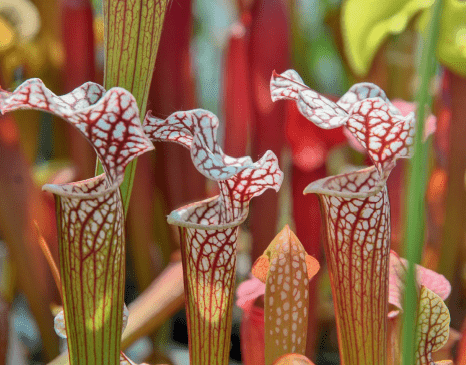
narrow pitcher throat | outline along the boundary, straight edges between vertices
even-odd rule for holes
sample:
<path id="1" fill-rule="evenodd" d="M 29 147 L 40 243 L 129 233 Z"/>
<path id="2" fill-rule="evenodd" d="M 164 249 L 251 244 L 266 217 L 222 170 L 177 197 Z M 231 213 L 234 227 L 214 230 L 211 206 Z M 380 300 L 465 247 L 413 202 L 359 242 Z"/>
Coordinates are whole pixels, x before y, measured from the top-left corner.
<path id="1" fill-rule="evenodd" d="M 338 326 L 346 330 L 339 334 L 340 349 L 343 362 L 347 364 L 378 364 L 382 365 L 386 363 L 386 338 L 388 302 L 388 271 L 389 263 L 390 211 L 385 179 L 381 179 L 375 167 L 365 169 L 319 180 L 306 187 L 306 193 L 316 193 L 319 197 L 324 224 L 325 240 L 325 249 L 329 266 L 335 308 Z M 348 334 L 356 332 L 356 336 Z"/>
<path id="2" fill-rule="evenodd" d="M 325 240 L 325 249 L 331 278 L 331 282 L 338 327 L 346 329 L 338 334 L 342 361 L 346 364 L 378 364 L 382 365 L 386 363 L 386 337 L 388 302 L 388 272 L 389 262 L 390 212 L 385 173 L 381 176 L 375 166 L 325 178 L 312 183 L 305 189 L 304 193 L 314 193 L 318 195 L 324 224 Z"/>
<path id="3" fill-rule="evenodd" d="M 318 195 L 349 199 L 364 199 L 375 196 L 386 189 L 386 184 L 387 177 L 381 177 L 375 166 L 371 166 L 363 169 L 349 172 L 334 176 L 330 176 L 313 182 L 306 187 L 303 193 L 306 194 L 314 193 Z"/>
<path id="4" fill-rule="evenodd" d="M 168 223 L 179 227 L 202 230 L 223 230 L 238 227 L 246 220 L 248 214 L 249 208 L 245 206 L 238 218 L 228 222 L 223 222 L 225 216 L 220 210 L 224 208 L 220 201 L 220 195 L 218 195 L 207 199 L 187 205 L 173 211 L 168 215 L 167 220 Z"/>

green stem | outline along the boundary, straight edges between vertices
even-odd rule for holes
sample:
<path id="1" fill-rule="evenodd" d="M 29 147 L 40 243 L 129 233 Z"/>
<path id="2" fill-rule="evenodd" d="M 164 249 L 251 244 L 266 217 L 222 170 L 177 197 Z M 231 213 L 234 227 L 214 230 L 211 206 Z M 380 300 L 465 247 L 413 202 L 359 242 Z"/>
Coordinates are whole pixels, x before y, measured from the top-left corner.
<path id="1" fill-rule="evenodd" d="M 406 223 L 406 239 L 405 256 L 409 263 L 406 284 L 404 307 L 403 332 L 403 365 L 412 365 L 414 361 L 415 329 L 417 305 L 418 302 L 414 264 L 419 264 L 421 260 L 424 238 L 425 219 L 424 215 L 426 187 L 428 174 L 427 167 L 429 144 L 422 141 L 426 112 L 431 104 L 432 100 L 429 90 L 436 68 L 435 56 L 442 4 L 442 0 L 436 0 L 432 8 L 432 14 L 422 49 L 421 61 L 418 74 L 421 81 L 420 88 L 416 96 L 416 101 L 418 106 L 417 123 L 414 145 L 414 155 L 411 161 L 408 188 L 408 201 Z"/>
<path id="2" fill-rule="evenodd" d="M 105 55 L 104 86 L 107 90 L 116 86 L 124 88 L 133 94 L 137 102 L 141 120 L 145 116 L 150 84 L 151 83 L 163 22 L 168 0 L 105 0 L 103 6 L 105 30 Z M 126 168 L 125 179 L 120 188 L 125 214 L 127 214 L 137 162 L 135 158 Z M 101 164 L 97 161 L 96 173 L 100 175 L 103 171 Z"/>
<path id="3" fill-rule="evenodd" d="M 100 196 L 87 199 L 72 198 L 56 195 L 57 221 L 59 238 L 60 272 L 62 279 L 63 305 L 64 309 L 70 365 L 119 365 L 119 357 L 121 337 L 124 281 L 125 277 L 124 256 L 124 221 L 123 210 L 116 191 Z"/>

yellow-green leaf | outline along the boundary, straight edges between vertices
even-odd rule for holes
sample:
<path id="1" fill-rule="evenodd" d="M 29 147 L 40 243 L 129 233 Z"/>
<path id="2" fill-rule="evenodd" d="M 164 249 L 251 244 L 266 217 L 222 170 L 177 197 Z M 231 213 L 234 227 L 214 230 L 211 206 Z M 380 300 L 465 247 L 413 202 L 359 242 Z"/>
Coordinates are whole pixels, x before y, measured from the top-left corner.
<path id="1" fill-rule="evenodd" d="M 416 333 L 417 337 L 416 365 L 435 365 L 443 362 L 434 363 L 432 353 L 437 351 L 447 343 L 449 337 L 450 321 L 450 315 L 448 309 L 445 304 L 439 296 L 430 290 L 423 286 L 420 294 Z"/>
<path id="2" fill-rule="evenodd" d="M 352 69 L 357 75 L 362 76 L 367 74 L 376 53 L 384 40 L 391 34 L 399 34 L 405 29 L 409 21 L 415 14 L 424 9 L 428 8 L 433 4 L 433 0 L 392 0 L 388 1 L 368 0 L 347 0 L 343 6 L 341 14 L 342 29 L 348 60 Z"/>
<path id="3" fill-rule="evenodd" d="M 444 0 L 442 15 L 440 22 L 440 27 L 437 52 L 438 57 L 441 63 L 447 67 L 452 71 L 465 77 L 466 75 L 466 2 L 458 0 Z M 431 16 L 431 10 L 423 14 L 418 23 L 418 28 L 422 31 L 426 28 Z"/>

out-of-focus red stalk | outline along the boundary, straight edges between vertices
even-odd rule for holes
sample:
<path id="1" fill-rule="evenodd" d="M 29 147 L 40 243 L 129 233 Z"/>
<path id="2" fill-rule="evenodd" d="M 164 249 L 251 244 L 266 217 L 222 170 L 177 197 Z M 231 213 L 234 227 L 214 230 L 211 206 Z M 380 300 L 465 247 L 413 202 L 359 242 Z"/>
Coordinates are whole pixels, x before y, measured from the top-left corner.
<path id="1" fill-rule="evenodd" d="M 241 21 L 234 24 L 230 30 L 230 36 L 227 48 L 224 70 L 224 86 L 223 97 L 225 124 L 225 136 L 229 137 L 224 139 L 224 148 L 226 153 L 233 156 L 241 156 L 247 154 L 249 142 L 251 136 L 252 112 L 252 95 L 248 53 L 249 37 L 251 19 L 249 14 L 244 14 Z"/>
<path id="2" fill-rule="evenodd" d="M 252 84 L 253 122 L 251 137 L 251 154 L 255 157 L 262 155 L 268 149 L 272 149 L 279 157 L 285 142 L 285 105 L 281 103 L 274 104 L 271 100 L 269 89 L 270 73 L 275 69 L 284 70 L 289 64 L 289 34 L 288 13 L 286 5 L 282 0 L 256 0 L 251 10 L 252 19 L 250 41 L 249 45 L 250 83 Z M 276 234 L 276 222 L 278 214 L 278 195 L 266 191 L 264 198 L 259 201 L 255 201 L 252 206 L 250 226 L 253 237 L 252 256 L 253 260 L 257 259 L 265 250 Z"/>
<path id="3" fill-rule="evenodd" d="M 445 222 L 443 226 L 443 239 L 439 267 L 439 271 L 452 282 L 461 285 L 454 285 L 450 303 L 452 322 L 453 326 L 458 326 L 464 317 L 464 307 L 461 303 L 465 293 L 464 284 L 461 273 L 461 263 L 466 255 L 464 247 L 465 238 L 466 198 L 465 186 L 466 156 L 466 145 L 464 141 L 464 133 L 466 133 L 466 111 L 463 107 L 466 93 L 466 79 L 446 68 L 444 72 L 443 99 L 444 108 L 443 115 L 449 129 L 447 145 L 439 143 L 440 148 L 445 152 L 441 156 L 446 162 L 446 175 L 448 176 L 446 189 L 447 193 L 445 201 Z M 466 365 L 466 343 L 465 339 L 466 329 L 466 322 L 463 322 L 461 330 L 463 337 L 458 346 L 456 364 Z"/>
<path id="4" fill-rule="evenodd" d="M 325 164 L 329 150 L 334 146 L 347 142 L 341 128 L 330 130 L 321 129 L 308 121 L 299 111 L 294 102 L 286 102 L 287 106 L 286 131 L 287 140 L 291 147 L 293 164 L 292 171 L 293 216 L 295 223 L 297 236 L 301 237 L 301 242 L 308 253 L 320 261 L 322 243 L 319 238 L 321 223 L 319 202 L 317 196 L 311 195 L 303 196 L 302 192 L 310 182 L 327 176 Z M 336 98 L 328 97 L 332 100 Z"/>
<path id="5" fill-rule="evenodd" d="M 464 106 L 466 91 L 466 79 L 446 69 L 444 74 L 448 85 L 450 101 L 451 101 L 451 119 L 449 135 L 449 155 L 447 167 L 447 171 L 448 181 L 447 186 L 446 209 L 445 223 L 443 227 L 443 240 L 439 270 L 449 281 L 453 282 L 453 276 L 456 271 L 451 269 L 456 266 L 457 260 L 460 254 L 464 258 L 464 249 L 460 249 L 464 240 L 465 235 L 466 205 L 465 177 L 466 167 L 466 144 L 463 137 L 466 136 L 466 110 Z M 453 309 L 452 313 L 453 319 L 456 313 Z"/>
<path id="6" fill-rule="evenodd" d="M 427 189 L 428 220 L 426 226 L 428 229 L 428 237 L 431 249 L 424 254 L 432 253 L 428 259 L 429 267 L 441 270 L 438 266 L 440 262 L 440 256 L 443 240 L 443 229 L 446 217 L 446 202 L 448 173 L 447 172 L 448 164 L 451 115 L 451 99 L 449 96 L 449 79 L 445 72 L 442 79 L 441 91 L 439 97 L 435 100 L 434 109 L 437 116 L 437 127 L 436 132 L 433 136 L 433 146 L 435 153 L 436 166 L 432 172 Z"/>
<path id="7" fill-rule="evenodd" d="M 184 0 L 170 4 L 168 9 L 163 27 L 155 69 L 149 95 L 149 107 L 155 115 L 166 117 L 176 111 L 181 110 L 188 110 L 196 107 L 196 98 L 190 51 L 190 45 L 192 30 L 192 0 Z M 156 171 L 164 171 L 157 174 L 159 179 L 158 185 L 161 189 L 167 205 L 167 212 L 177 207 L 205 196 L 205 178 L 198 173 L 190 161 L 189 152 L 184 150 L 182 146 L 171 144 L 156 143 L 157 157 Z"/>
<path id="8" fill-rule="evenodd" d="M 237 0 L 236 2 L 239 14 L 244 14 L 249 13 L 251 8 L 254 4 L 256 0 Z"/>
<path id="9" fill-rule="evenodd" d="M 129 205 L 129 213 L 127 217 L 127 223 L 128 235 L 130 244 L 127 245 L 129 255 L 134 263 L 133 269 L 137 280 L 137 288 L 141 291 L 145 290 L 151 283 L 157 273 L 161 268 L 157 263 L 161 264 L 163 260 L 155 257 L 155 242 L 158 240 L 153 236 L 159 233 L 154 230 L 154 212 L 160 202 L 156 202 L 154 191 L 154 178 L 155 174 L 153 170 L 154 158 L 154 154 L 146 154 L 139 157 L 134 181 L 132 198 Z"/>
<path id="10" fill-rule="evenodd" d="M 427 188 L 427 196 L 426 200 L 428 209 L 427 219 L 428 235 L 428 240 L 429 246 L 427 246 L 423 261 L 425 266 L 433 269 L 438 267 L 440 256 L 440 252 L 442 241 L 441 235 L 445 221 L 445 206 L 446 190 L 448 177 L 445 169 L 437 166 L 432 172 Z"/>
<path id="11" fill-rule="evenodd" d="M 2 199 L 0 206 L 0 229 L 2 236 L 7 244 L 11 257 L 18 269 L 18 276 L 21 287 L 27 297 L 32 312 L 37 322 L 42 338 L 46 355 L 50 359 L 58 354 L 58 339 L 53 330 L 53 317 L 48 308 L 56 293 L 45 259 L 36 243 L 37 237 L 33 221 L 37 220 L 49 242 L 56 242 L 56 232 L 54 228 L 54 221 L 55 213 L 46 202 L 38 187 L 36 187 L 31 177 L 31 171 L 21 150 L 19 142 L 19 131 L 12 116 L 0 116 L 0 195 Z M 55 256 L 57 247 L 55 246 Z"/>
<path id="12" fill-rule="evenodd" d="M 0 364 L 6 364 L 6 357 L 8 349 L 9 323 L 9 305 L 0 292 Z"/>
<path id="13" fill-rule="evenodd" d="M 264 334 L 265 329 L 264 312 L 264 308 L 256 306 L 254 303 L 250 303 L 246 309 L 244 309 L 244 313 L 242 319 L 240 331 L 241 339 L 241 354 L 243 363 L 246 365 L 265 364 L 265 359 L 264 353 L 265 345 L 265 338 Z"/>
<path id="14" fill-rule="evenodd" d="M 95 55 L 94 44 L 93 21 L 92 7 L 89 0 L 64 0 L 62 3 L 62 29 L 63 41 L 65 52 L 65 68 L 64 87 L 67 89 L 72 90 L 87 81 L 93 81 L 95 77 Z"/>
<path id="15" fill-rule="evenodd" d="M 400 252 L 403 234 L 403 222 L 405 202 L 405 171 L 408 164 L 404 161 L 399 161 L 396 167 L 392 171 L 390 177 L 387 182 L 387 186 L 390 204 L 391 224 L 391 248 L 397 252 Z"/>
<path id="16" fill-rule="evenodd" d="M 449 147 L 451 115 L 451 103 L 448 78 L 444 73 L 442 76 L 441 89 L 434 101 L 433 109 L 437 119 L 436 126 L 437 124 L 436 132 L 433 136 L 433 145 L 435 160 L 435 166 L 433 167 L 427 188 L 426 200 L 427 204 L 427 243 L 425 249 L 423 260 L 425 266 L 438 271 L 439 268 L 442 246 L 444 238 L 443 234 L 446 216 L 446 201 L 448 181 L 448 175 L 447 171 L 449 156 Z"/>
<path id="17" fill-rule="evenodd" d="M 295 225 L 296 234 L 302 237 L 302 243 L 308 253 L 320 261 L 321 259 L 321 246 L 322 248 L 320 207 L 318 197 L 312 194 L 303 196 L 302 193 L 310 181 L 318 180 L 326 176 L 325 165 L 313 171 L 303 171 L 293 163 L 292 172 L 293 218 Z M 306 354 L 313 357 L 319 332 L 318 318 L 317 311 L 319 303 L 319 297 L 317 294 L 319 273 L 317 273 L 317 277 L 309 282 L 309 294 L 313 301 L 312 305 L 309 306 L 308 319 L 307 346 Z"/>
<path id="18" fill-rule="evenodd" d="M 295 224 L 297 234 L 302 238 L 303 245 L 310 254 L 318 259 L 321 257 L 321 247 L 320 231 L 321 223 L 319 202 L 317 196 L 313 195 L 302 196 L 302 193 L 308 184 L 307 182 L 317 180 L 326 176 L 325 166 L 322 166 L 315 170 L 307 172 L 302 170 L 294 164 L 292 170 L 293 202 L 293 217 Z"/>
<path id="19" fill-rule="evenodd" d="M 461 334 L 462 336 L 457 349 L 457 356 L 455 362 L 455 364 L 460 365 L 466 365 L 466 335 L 465 337 L 466 331 L 466 319 L 465 319 L 462 326 L 461 330 Z"/>
<path id="20" fill-rule="evenodd" d="M 62 14 L 62 36 L 65 55 L 63 78 L 64 92 L 69 92 L 88 81 L 95 81 L 95 57 L 92 7 L 89 0 L 65 0 L 61 2 Z M 71 126 L 68 126 L 69 146 L 72 159 L 78 169 L 78 180 L 91 177 L 94 173 L 94 167 L 92 162 L 97 158 L 90 144 L 82 138 L 77 138 Z"/>

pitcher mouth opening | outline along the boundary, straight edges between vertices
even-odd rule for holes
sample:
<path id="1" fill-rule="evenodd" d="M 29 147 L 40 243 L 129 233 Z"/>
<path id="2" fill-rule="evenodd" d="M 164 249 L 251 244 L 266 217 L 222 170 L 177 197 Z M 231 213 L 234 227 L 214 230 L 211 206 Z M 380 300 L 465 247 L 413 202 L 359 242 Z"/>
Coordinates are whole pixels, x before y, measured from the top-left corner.
<path id="1" fill-rule="evenodd" d="M 220 196 L 219 195 L 197 202 L 191 203 L 173 211 L 167 216 L 167 223 L 181 227 L 205 230 L 216 230 L 233 228 L 241 224 L 246 220 L 249 208 L 244 209 L 239 217 L 231 222 L 222 223 L 221 214 Z"/>
<path id="2" fill-rule="evenodd" d="M 88 200 L 97 198 L 113 192 L 119 189 L 121 182 L 119 181 L 110 184 L 105 173 L 85 180 L 63 184 L 45 184 L 42 188 L 43 191 L 49 192 L 57 196 L 72 199 Z"/>
<path id="3" fill-rule="evenodd" d="M 386 178 L 381 179 L 380 175 L 375 166 L 334 176 L 327 177 L 313 182 L 306 187 L 303 193 L 305 194 L 314 193 L 320 195 L 325 195 L 345 198 L 350 199 L 364 199 L 378 194 L 386 185 Z"/>

